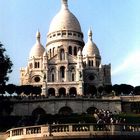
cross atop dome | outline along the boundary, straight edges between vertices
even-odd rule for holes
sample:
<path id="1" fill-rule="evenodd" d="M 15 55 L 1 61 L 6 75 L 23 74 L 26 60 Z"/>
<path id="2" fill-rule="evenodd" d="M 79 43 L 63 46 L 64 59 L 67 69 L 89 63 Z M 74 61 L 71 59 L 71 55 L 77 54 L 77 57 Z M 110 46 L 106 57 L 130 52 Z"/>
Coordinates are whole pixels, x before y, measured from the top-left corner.
<path id="1" fill-rule="evenodd" d="M 68 0 L 61 0 L 62 6 L 62 8 L 67 9 L 68 9 Z"/>

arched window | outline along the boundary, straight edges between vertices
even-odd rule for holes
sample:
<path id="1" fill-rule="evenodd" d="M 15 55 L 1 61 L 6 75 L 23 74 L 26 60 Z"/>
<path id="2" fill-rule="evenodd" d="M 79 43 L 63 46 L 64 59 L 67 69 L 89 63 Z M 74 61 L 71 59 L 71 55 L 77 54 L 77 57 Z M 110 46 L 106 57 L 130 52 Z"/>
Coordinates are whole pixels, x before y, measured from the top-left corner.
<path id="1" fill-rule="evenodd" d="M 91 62 L 93 67 L 93 60 Z"/>
<path id="2" fill-rule="evenodd" d="M 71 81 L 75 81 L 75 71 L 74 66 L 71 70 Z"/>
<path id="3" fill-rule="evenodd" d="M 38 69 L 40 67 L 40 63 L 38 61 L 37 66 Z"/>
<path id="4" fill-rule="evenodd" d="M 55 54 L 55 48 L 53 48 L 53 57 Z"/>
<path id="5" fill-rule="evenodd" d="M 88 63 L 89 63 L 89 67 L 90 65 L 90 59 Z"/>
<path id="6" fill-rule="evenodd" d="M 75 79 L 75 75 L 76 74 L 72 73 L 72 81 L 76 80 Z"/>
<path id="7" fill-rule="evenodd" d="M 65 58 L 64 49 L 61 49 L 60 54 L 60 60 L 64 60 Z"/>
<path id="8" fill-rule="evenodd" d="M 50 59 L 51 57 L 51 48 L 50 50 Z"/>
<path id="9" fill-rule="evenodd" d="M 35 62 L 35 68 L 39 68 L 40 67 L 40 63 L 39 62 Z"/>
<path id="10" fill-rule="evenodd" d="M 96 65 L 98 68 L 100 64 L 99 61 L 96 61 Z"/>
<path id="11" fill-rule="evenodd" d="M 74 54 L 76 57 L 77 53 L 77 47 L 75 45 L 74 50 Z"/>
<path id="12" fill-rule="evenodd" d="M 37 68 L 37 64 L 38 65 L 36 61 L 35 63 L 35 68 Z"/>
<path id="13" fill-rule="evenodd" d="M 54 82 L 54 74 L 52 74 L 52 82 Z"/>
<path id="14" fill-rule="evenodd" d="M 60 72 L 61 78 L 65 78 L 65 67 L 63 65 L 60 69 Z"/>
<path id="15" fill-rule="evenodd" d="M 53 82 L 55 81 L 55 69 L 53 67 L 51 70 L 51 75 L 50 73 L 51 78 L 50 76 L 51 82 Z"/>
<path id="16" fill-rule="evenodd" d="M 69 46 L 69 54 L 73 55 L 72 54 L 72 48 L 73 47 Z"/>

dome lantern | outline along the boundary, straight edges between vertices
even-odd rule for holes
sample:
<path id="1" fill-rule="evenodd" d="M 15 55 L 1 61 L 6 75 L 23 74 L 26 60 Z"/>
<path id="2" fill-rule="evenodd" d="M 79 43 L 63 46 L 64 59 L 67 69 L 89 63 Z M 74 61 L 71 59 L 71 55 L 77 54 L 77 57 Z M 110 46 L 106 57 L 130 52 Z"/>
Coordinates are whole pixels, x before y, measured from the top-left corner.
<path id="1" fill-rule="evenodd" d="M 92 41 L 92 32 L 91 27 L 88 32 L 88 39 Z"/>
<path id="2" fill-rule="evenodd" d="M 36 42 L 40 43 L 40 38 L 41 36 L 39 30 L 38 30 L 36 34 Z"/>
<path id="3" fill-rule="evenodd" d="M 63 10 L 64 9 L 68 9 L 68 0 L 61 0 Z"/>

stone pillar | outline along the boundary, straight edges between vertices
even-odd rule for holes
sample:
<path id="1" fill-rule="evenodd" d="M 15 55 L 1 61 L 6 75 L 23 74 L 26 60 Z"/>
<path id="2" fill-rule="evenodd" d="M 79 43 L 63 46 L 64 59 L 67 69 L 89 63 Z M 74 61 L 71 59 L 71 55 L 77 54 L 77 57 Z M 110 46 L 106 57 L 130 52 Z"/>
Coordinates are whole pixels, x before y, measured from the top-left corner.
<path id="1" fill-rule="evenodd" d="M 55 74 L 56 78 L 57 83 L 59 80 L 59 72 L 57 68 L 56 71 L 56 76 Z"/>
<path id="2" fill-rule="evenodd" d="M 42 87 L 42 91 L 41 95 L 46 96 L 47 96 L 47 85 L 45 81 L 43 81 Z"/>
<path id="3" fill-rule="evenodd" d="M 69 95 L 69 88 L 66 88 L 66 95 Z"/>
<path id="4" fill-rule="evenodd" d="M 56 67 L 56 81 L 59 82 L 60 80 L 60 72 L 58 67 Z"/>
<path id="5" fill-rule="evenodd" d="M 78 91 L 78 95 L 83 95 L 83 82 L 81 81 L 80 80 L 79 84 L 78 88 L 79 86 Z"/>
<path id="6" fill-rule="evenodd" d="M 23 128 L 23 135 L 26 135 L 26 128 Z"/>
<path id="7" fill-rule="evenodd" d="M 72 132 L 72 125 L 69 125 L 69 132 Z"/>
<path id="8" fill-rule="evenodd" d="M 54 91 L 56 92 L 56 96 L 59 96 L 59 89 L 58 88 Z"/>

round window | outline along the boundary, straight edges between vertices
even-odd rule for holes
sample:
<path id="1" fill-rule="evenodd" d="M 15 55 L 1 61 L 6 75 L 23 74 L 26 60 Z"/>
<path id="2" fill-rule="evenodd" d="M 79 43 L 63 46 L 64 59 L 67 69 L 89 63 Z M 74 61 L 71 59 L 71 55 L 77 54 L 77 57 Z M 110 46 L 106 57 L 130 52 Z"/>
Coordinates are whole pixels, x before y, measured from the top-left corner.
<path id="1" fill-rule="evenodd" d="M 90 81 L 94 80 L 94 75 L 90 75 L 89 78 Z"/>
<path id="2" fill-rule="evenodd" d="M 40 76 L 39 78 L 38 76 L 34 78 L 35 82 L 40 82 Z"/>

